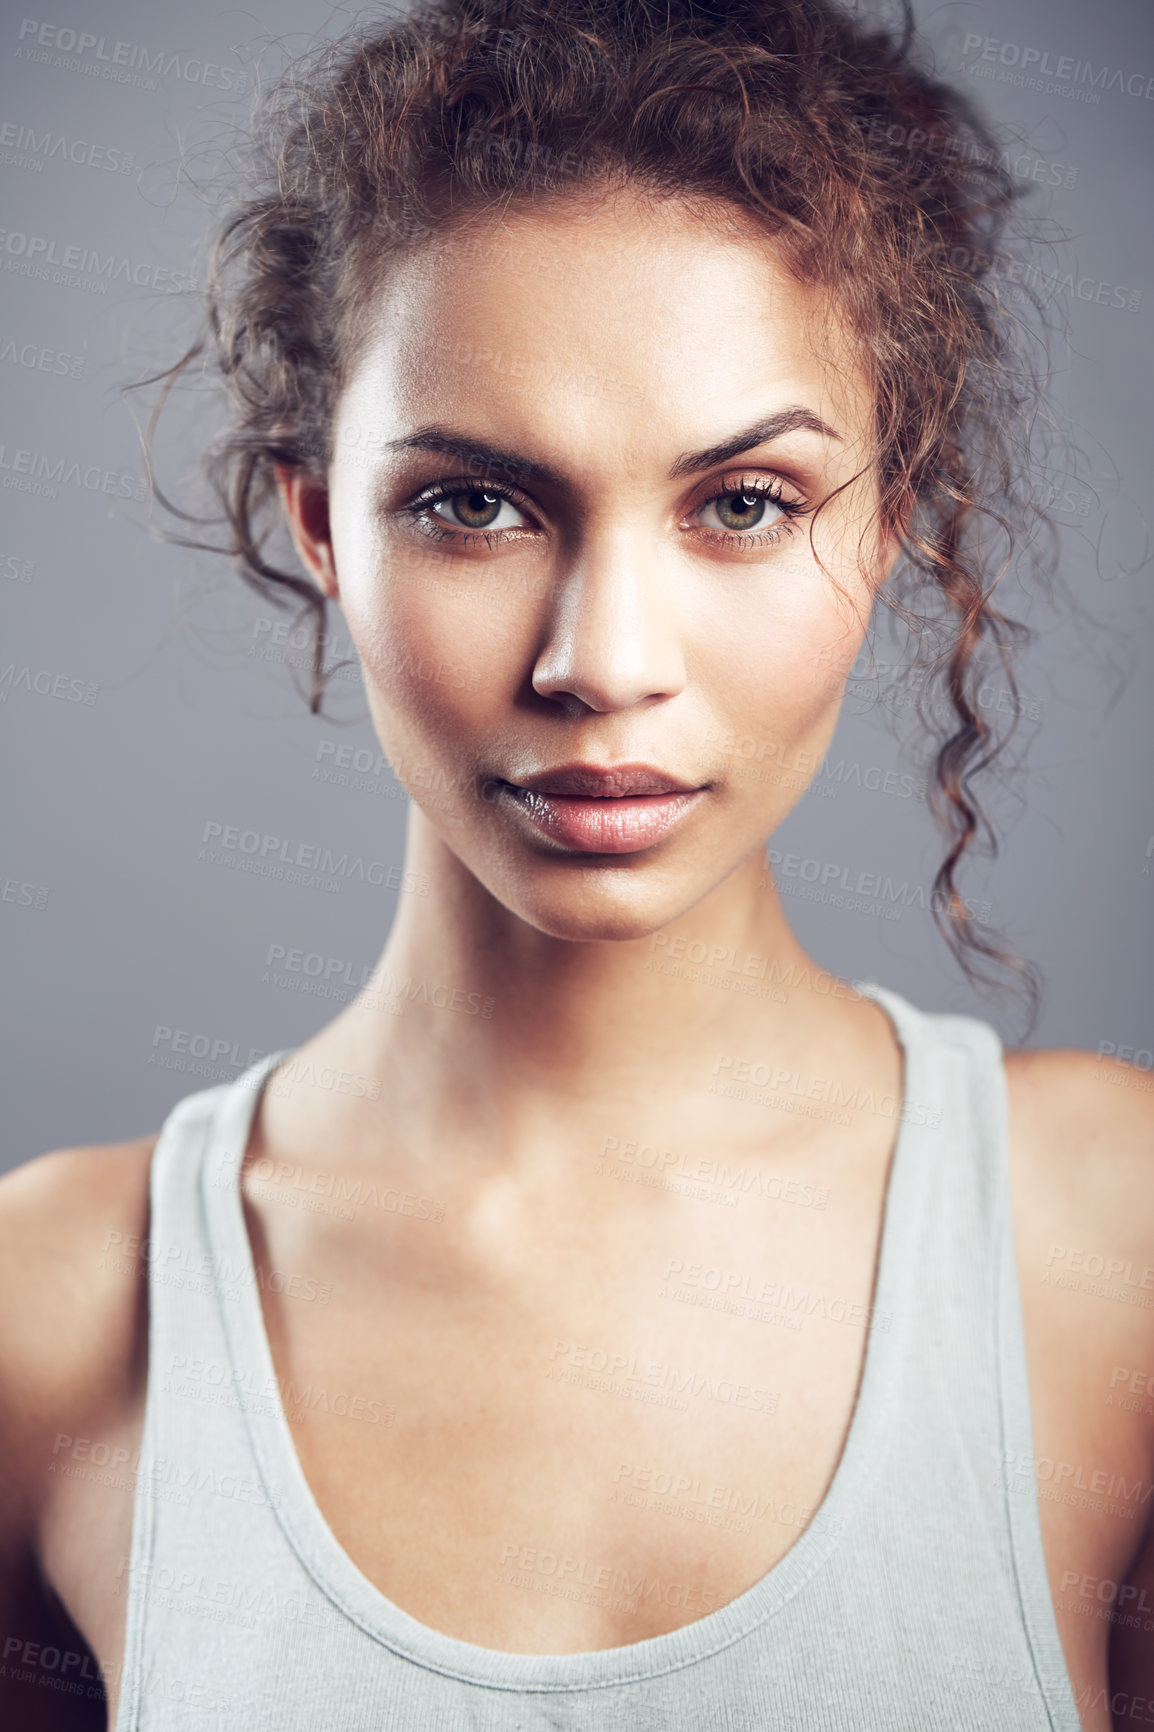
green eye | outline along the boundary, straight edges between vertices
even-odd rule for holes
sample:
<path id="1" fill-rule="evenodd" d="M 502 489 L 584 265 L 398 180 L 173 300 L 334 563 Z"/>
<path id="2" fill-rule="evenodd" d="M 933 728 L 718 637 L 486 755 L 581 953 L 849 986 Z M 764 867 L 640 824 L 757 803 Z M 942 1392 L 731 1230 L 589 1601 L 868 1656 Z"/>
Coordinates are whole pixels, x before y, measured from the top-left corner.
<path id="1" fill-rule="evenodd" d="M 720 496 L 713 502 L 719 519 L 725 528 L 733 530 L 746 530 L 756 527 L 763 518 L 767 501 L 764 496 L 745 492 L 734 492 Z"/>
<path id="2" fill-rule="evenodd" d="M 726 486 L 698 507 L 700 527 L 716 535 L 728 536 L 733 546 L 746 545 L 754 547 L 773 543 L 790 516 L 800 510 L 779 496 L 775 484 L 773 489 L 747 482 Z"/>

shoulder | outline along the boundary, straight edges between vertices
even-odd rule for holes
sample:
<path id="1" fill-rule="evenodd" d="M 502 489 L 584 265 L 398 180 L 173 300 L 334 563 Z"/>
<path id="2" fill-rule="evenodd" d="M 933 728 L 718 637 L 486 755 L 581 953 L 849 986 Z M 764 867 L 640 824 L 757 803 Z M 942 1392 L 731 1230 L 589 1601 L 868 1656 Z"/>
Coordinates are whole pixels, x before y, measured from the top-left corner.
<path id="1" fill-rule="evenodd" d="M 8 1489 L 14 1493 L 43 1479 L 33 1471 L 31 1481 L 21 1470 L 39 1465 L 46 1439 L 111 1419 L 136 1396 L 145 1367 L 147 1288 L 142 1250 L 148 1229 L 150 1162 L 155 1136 L 130 1142 L 60 1150 L 39 1157 L 0 1177 L 0 1311 L 6 1323 L 0 1334 L 0 1430 L 8 1460 L 16 1470 Z"/>
<path id="2" fill-rule="evenodd" d="M 1057 1050 L 1007 1053 L 1010 1171 L 1019 1266 L 1028 1311 L 1047 1314 L 1065 1353 L 1077 1353 L 1077 1337 L 1084 1336 L 1085 1351 L 1109 1365 L 1154 1368 L 1154 1078 L 1139 1068 L 1084 1052 Z"/>
<path id="3" fill-rule="evenodd" d="M 1154 1263 L 1154 1159 L 1154 1076 L 1131 1065 L 1078 1050 L 1008 1052 L 1005 1063 L 1009 1103 L 1012 1150 L 1022 1176 L 1036 1175 L 1056 1197 L 1077 1204 L 1088 1220 L 1138 1242 L 1146 1235 L 1150 1259 Z"/>

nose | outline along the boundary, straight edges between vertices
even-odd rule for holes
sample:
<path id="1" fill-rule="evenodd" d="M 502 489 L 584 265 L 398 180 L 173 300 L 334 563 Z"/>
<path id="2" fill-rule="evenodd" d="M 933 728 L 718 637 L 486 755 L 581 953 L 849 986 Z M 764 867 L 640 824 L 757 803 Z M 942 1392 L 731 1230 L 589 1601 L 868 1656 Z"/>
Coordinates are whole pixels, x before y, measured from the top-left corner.
<path id="1" fill-rule="evenodd" d="M 531 684 L 538 695 L 555 700 L 573 714 L 584 708 L 599 712 L 612 712 L 671 697 L 685 688 L 686 674 L 682 640 L 670 570 L 652 546 L 641 545 L 635 535 L 618 534 L 581 547 L 553 589 L 545 634 L 534 667 Z"/>

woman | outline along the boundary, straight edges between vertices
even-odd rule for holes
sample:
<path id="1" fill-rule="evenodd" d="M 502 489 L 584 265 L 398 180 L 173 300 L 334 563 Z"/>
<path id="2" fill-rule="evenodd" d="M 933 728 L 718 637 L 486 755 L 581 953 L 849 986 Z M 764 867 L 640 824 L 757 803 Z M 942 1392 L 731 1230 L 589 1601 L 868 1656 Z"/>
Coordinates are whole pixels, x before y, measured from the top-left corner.
<path id="1" fill-rule="evenodd" d="M 46 1155 L 0 1186 L 8 1329 L 0 1385 L 13 1443 L 4 1492 L 11 1668 L 33 1668 L 46 1640 L 83 1675 L 81 1635 L 99 1660 L 115 1728 L 644 1727 L 1111 1728 L 1154 1716 L 1154 1432 L 1144 1402 L 1112 1399 L 1154 1362 L 1150 1117 L 1127 1069 L 1068 1052 L 1006 1054 L 990 1027 L 836 979 L 802 953 L 764 864 L 764 848 L 824 753 L 874 606 L 892 599 L 928 632 L 956 717 L 936 763 L 949 847 L 937 898 L 947 936 L 972 970 L 997 960 L 954 882 L 980 820 L 969 779 L 996 748 L 973 696 L 986 648 L 1010 641 L 990 596 L 1005 557 L 980 528 L 1022 518 L 1006 421 L 1017 389 L 997 310 L 997 242 L 1008 194 L 982 129 L 899 41 L 818 0 L 773 0 L 726 9 L 456 0 L 365 36 L 284 87 L 264 111 L 265 175 L 221 238 L 199 359 L 220 367 L 235 415 L 214 465 L 243 571 L 264 592 L 343 608 L 381 743 L 413 799 L 399 912 L 366 990 L 303 1047 L 180 1104 L 157 1139 Z M 305 576 L 266 560 L 259 511 L 279 499 Z M 41 1692 L 64 1726 L 81 1696 Z M 1105 1305 L 1088 1269 L 1134 1302 Z"/>

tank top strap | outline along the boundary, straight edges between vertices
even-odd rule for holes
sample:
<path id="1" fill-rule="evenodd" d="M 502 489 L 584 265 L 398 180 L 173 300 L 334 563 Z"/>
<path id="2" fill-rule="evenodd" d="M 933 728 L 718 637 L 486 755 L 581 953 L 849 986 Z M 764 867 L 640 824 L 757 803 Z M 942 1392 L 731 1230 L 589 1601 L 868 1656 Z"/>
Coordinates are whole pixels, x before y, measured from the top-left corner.
<path id="1" fill-rule="evenodd" d="M 142 1249 L 148 1280 L 148 1374 L 144 1420 L 135 1483 L 131 1548 L 117 1575 L 116 1591 L 126 1599 L 125 1647 L 117 1727 L 135 1728 L 151 1705 L 146 1699 L 158 1680 L 150 1655 L 150 1631 L 173 1596 L 178 1574 L 171 1565 L 170 1529 L 195 1505 L 223 1462 L 243 1465 L 247 1452 L 241 1408 L 250 1395 L 232 1369 L 221 1319 L 221 1295 L 244 1279 L 243 1269 L 226 1265 L 214 1250 L 205 1207 L 206 1193 L 235 1182 L 221 1125 L 250 1109 L 265 1078 L 285 1054 L 271 1054 L 234 1082 L 203 1090 L 182 1099 L 166 1117 L 151 1157 L 149 1184 L 150 1208 L 148 1235 Z"/>
<path id="2" fill-rule="evenodd" d="M 968 1211 L 976 1211 L 986 1229 L 995 1230 L 1008 1208 L 1008 1165 L 1003 1044 L 993 1026 L 967 1015 L 923 1012 L 890 989 L 858 981 L 854 987 L 886 1011 L 902 1044 L 905 1060 L 899 1116 L 902 1125 L 929 1134 L 916 1138 L 924 1158 L 933 1163 L 933 1190 L 956 1208 L 964 1202 Z"/>

